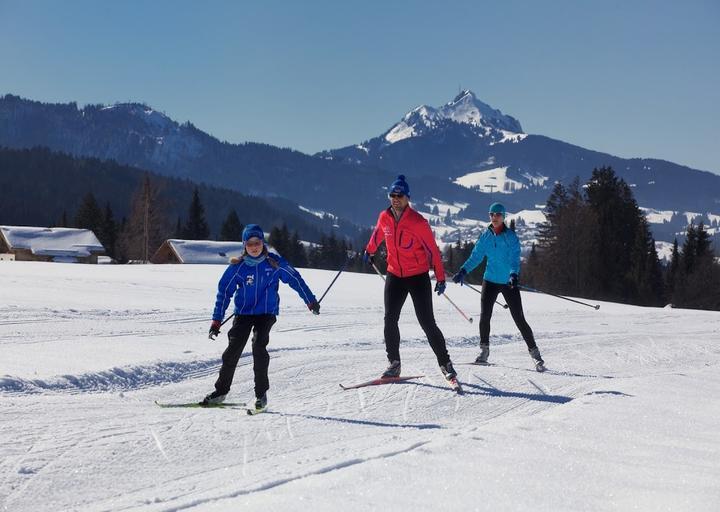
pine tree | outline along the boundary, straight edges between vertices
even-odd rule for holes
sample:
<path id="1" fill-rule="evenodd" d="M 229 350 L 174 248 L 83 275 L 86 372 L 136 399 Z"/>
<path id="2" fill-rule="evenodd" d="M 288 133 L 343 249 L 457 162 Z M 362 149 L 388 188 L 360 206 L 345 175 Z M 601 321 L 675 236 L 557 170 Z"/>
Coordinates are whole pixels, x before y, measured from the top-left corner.
<path id="1" fill-rule="evenodd" d="M 671 259 L 666 269 L 665 282 L 665 299 L 671 303 L 674 292 L 675 283 L 679 269 L 680 259 L 677 237 L 676 239 L 675 237 L 671 254 Z"/>
<path id="2" fill-rule="evenodd" d="M 205 210 L 200 200 L 198 187 L 195 187 L 188 214 L 188 218 L 183 230 L 183 238 L 187 240 L 207 240 L 210 233 L 209 227 L 205 218 Z"/>
<path id="3" fill-rule="evenodd" d="M 151 180 L 149 175 L 145 174 L 144 178 L 133 196 L 130 211 L 130 217 L 123 227 L 119 242 L 120 248 L 120 260 L 132 259 L 147 262 L 157 249 L 167 237 L 170 232 L 165 214 L 167 208 L 166 203 L 162 200 L 159 187 Z"/>
<path id="4" fill-rule="evenodd" d="M 67 214 L 66 210 L 63 210 L 60 220 L 56 223 L 56 227 L 69 227 L 68 222 Z"/>
<path id="5" fill-rule="evenodd" d="M 291 253 L 292 257 L 291 264 L 296 267 L 307 267 L 308 262 L 305 249 L 299 238 L 299 235 L 297 231 L 295 231 L 292 236 L 290 243 Z"/>
<path id="6" fill-rule="evenodd" d="M 222 225 L 219 239 L 223 241 L 242 241 L 242 232 L 244 228 L 240 221 L 236 211 L 233 208 L 230 212 Z"/>
<path id="7" fill-rule="evenodd" d="M 116 248 L 118 236 L 118 228 L 109 202 L 107 201 L 102 221 L 101 241 L 106 249 L 107 255 L 114 259 L 116 255 Z"/>
<path id="8" fill-rule="evenodd" d="M 696 227 L 691 223 L 688 229 L 680 260 L 679 271 L 674 282 L 673 305 L 680 307 L 720 310 L 720 264 L 716 262 L 709 238 L 702 223 Z"/>
<path id="9" fill-rule="evenodd" d="M 286 224 L 281 227 L 273 226 L 268 237 L 268 242 L 277 253 L 287 259 L 292 263 L 290 259 L 288 259 L 289 249 L 289 234 Z"/>
<path id="10" fill-rule="evenodd" d="M 94 232 L 96 236 L 101 235 L 103 213 L 96 200 L 92 192 L 88 192 L 84 197 L 75 217 L 75 227 L 82 229 L 88 229 Z"/>
<path id="11" fill-rule="evenodd" d="M 644 217 L 633 197 L 631 189 L 624 180 L 618 178 L 612 168 L 604 167 L 594 170 L 586 188 L 587 200 L 597 219 L 597 231 L 601 242 L 597 247 L 597 265 L 594 271 L 600 287 L 600 296 L 609 299 L 634 301 L 637 288 L 628 274 L 634 266 L 633 255 L 640 256 L 642 251 L 633 252 L 636 237 L 641 233 L 639 226 Z M 643 245 L 641 241 L 637 245 Z"/>

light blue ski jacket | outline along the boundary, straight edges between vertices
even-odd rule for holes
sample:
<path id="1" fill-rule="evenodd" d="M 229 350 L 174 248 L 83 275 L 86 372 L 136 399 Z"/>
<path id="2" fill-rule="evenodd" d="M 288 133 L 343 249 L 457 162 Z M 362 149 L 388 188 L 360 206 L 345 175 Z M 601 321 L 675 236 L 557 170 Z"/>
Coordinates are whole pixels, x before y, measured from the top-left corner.
<path id="1" fill-rule="evenodd" d="M 487 264 L 484 276 L 485 280 L 499 284 L 507 284 L 512 273 L 519 275 L 520 259 L 520 244 L 517 235 L 505 226 L 500 234 L 496 235 L 491 224 L 479 237 L 470 256 L 461 267 L 468 273 L 475 269 L 487 256 Z"/>
<path id="2" fill-rule="evenodd" d="M 256 265 L 252 265 L 242 259 L 237 263 L 230 264 L 219 281 L 215 307 L 213 313 L 213 320 L 222 320 L 226 310 L 234 296 L 235 310 L 235 315 L 245 315 L 278 314 L 280 301 L 278 291 L 280 280 L 295 290 L 307 306 L 317 300 L 296 269 L 289 264 L 283 257 L 270 252 L 265 259 Z"/>

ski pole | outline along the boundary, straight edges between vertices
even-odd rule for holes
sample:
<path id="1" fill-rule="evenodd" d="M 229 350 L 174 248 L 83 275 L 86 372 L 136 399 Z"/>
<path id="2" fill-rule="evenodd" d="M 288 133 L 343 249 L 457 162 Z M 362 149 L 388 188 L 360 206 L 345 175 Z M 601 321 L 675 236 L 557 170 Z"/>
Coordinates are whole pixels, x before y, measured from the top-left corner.
<path id="1" fill-rule="evenodd" d="M 539 290 L 529 287 L 521 285 L 517 285 L 523 289 L 529 291 L 541 293 L 549 295 L 576 303 L 586 306 L 594 308 L 594 309 L 599 311 L 600 305 L 594 305 L 559 295 Z"/>
<path id="2" fill-rule="evenodd" d="M 322 295 L 318 301 L 319 305 L 328 292 L 340 275 L 344 270 L 349 260 L 349 259 L 346 258 L 346 260 L 328 287 Z"/>
<path id="3" fill-rule="evenodd" d="M 472 323 L 473 319 L 467 316 L 445 293 L 441 294 L 450 302 L 461 315 L 464 318 L 470 323 Z M 371 263 L 377 274 L 385 281 L 385 278 L 377 267 L 373 261 L 372 263 Z"/>
<path id="4" fill-rule="evenodd" d="M 233 313 L 230 315 L 225 319 L 223 321 L 220 325 L 221 327 L 226 323 L 232 318 L 235 316 L 235 313 Z"/>
<path id="5" fill-rule="evenodd" d="M 466 320 L 470 323 L 474 323 L 472 318 L 467 316 L 454 302 L 444 293 L 441 295 L 444 296 L 455 308 L 461 315 Z"/>
<path id="6" fill-rule="evenodd" d="M 482 291 L 478 289 L 467 283 L 463 283 L 463 284 L 471 289 L 476 292 L 480 294 L 482 294 Z M 504 309 L 508 309 L 510 307 L 506 304 L 503 304 L 496 300 L 495 303 L 503 307 Z"/>
<path id="7" fill-rule="evenodd" d="M 375 264 L 374 262 L 371 262 L 371 264 L 374 269 L 379 276 L 385 281 L 386 279 Z"/>

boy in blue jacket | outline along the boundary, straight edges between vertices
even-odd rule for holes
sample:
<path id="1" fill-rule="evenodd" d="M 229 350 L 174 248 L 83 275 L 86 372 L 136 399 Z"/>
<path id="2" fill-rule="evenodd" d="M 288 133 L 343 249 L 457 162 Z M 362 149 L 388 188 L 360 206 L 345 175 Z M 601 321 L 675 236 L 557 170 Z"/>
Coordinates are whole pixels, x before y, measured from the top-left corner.
<path id="1" fill-rule="evenodd" d="M 534 339 L 533 333 L 524 316 L 518 282 L 520 259 L 520 245 L 517 235 L 505 225 L 504 220 L 506 213 L 505 207 L 499 203 L 493 203 L 489 210 L 491 225 L 478 239 L 470 256 L 452 280 L 456 283 L 463 284 L 465 276 L 475 268 L 487 257 L 487 263 L 482 285 L 480 331 L 480 353 L 475 362 L 479 364 L 487 363 L 489 352 L 490 321 L 494 305 L 499 293 L 502 293 L 509 307 L 511 314 L 525 341 L 537 371 L 545 371 L 544 362 Z"/>
<path id="2" fill-rule="evenodd" d="M 230 389 L 237 364 L 252 330 L 252 346 L 256 403 L 255 407 L 256 413 L 264 410 L 267 404 L 269 355 L 266 348 L 269 341 L 269 334 L 279 312 L 279 280 L 290 285 L 314 314 L 319 315 L 320 306 L 315 297 L 298 272 L 285 259 L 274 253 L 269 252 L 265 244 L 264 233 L 258 224 L 249 224 L 241 235 L 246 248 L 241 258 L 233 258 L 219 282 L 212 323 L 209 331 L 211 340 L 219 334 L 220 325 L 227 308 L 234 296 L 235 315 L 232 327 L 228 333 L 229 343 L 222 356 L 222 364 L 214 391 L 206 396 L 200 405 L 211 405 L 223 402 Z"/>

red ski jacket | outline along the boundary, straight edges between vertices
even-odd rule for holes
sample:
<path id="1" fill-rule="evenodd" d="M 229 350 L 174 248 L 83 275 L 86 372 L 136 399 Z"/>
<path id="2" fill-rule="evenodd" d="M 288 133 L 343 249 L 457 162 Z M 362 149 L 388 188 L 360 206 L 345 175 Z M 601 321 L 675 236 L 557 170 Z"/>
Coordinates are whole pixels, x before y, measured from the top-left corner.
<path id="1" fill-rule="evenodd" d="M 386 242 L 388 271 L 397 277 L 408 277 L 425 273 L 433 267 L 437 281 L 444 281 L 445 277 L 441 255 L 428 222 L 422 215 L 408 206 L 403 212 L 398 222 L 389 208 L 381 212 L 376 225 L 366 249 L 369 254 L 374 254 L 383 240 Z"/>

